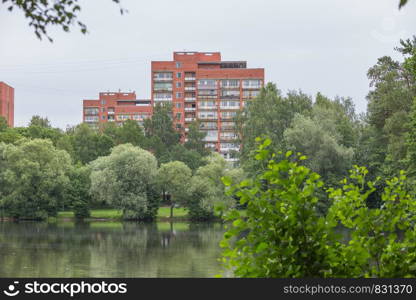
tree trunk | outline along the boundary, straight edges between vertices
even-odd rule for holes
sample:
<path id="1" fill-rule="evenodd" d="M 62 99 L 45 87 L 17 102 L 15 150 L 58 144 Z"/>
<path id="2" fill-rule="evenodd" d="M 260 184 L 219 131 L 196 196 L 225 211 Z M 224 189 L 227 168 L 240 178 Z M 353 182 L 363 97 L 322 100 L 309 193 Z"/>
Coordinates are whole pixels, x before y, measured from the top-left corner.
<path id="1" fill-rule="evenodd" d="M 170 219 L 172 220 L 173 219 L 173 215 L 174 203 L 171 203 L 170 212 Z"/>

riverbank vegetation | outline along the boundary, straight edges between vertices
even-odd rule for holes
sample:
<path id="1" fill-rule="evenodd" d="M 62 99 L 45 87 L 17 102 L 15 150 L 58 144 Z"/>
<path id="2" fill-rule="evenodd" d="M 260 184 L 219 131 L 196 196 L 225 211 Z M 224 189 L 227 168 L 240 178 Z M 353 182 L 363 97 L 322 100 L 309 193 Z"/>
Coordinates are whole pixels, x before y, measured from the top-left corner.
<path id="1" fill-rule="evenodd" d="M 75 218 L 90 218 L 92 208 L 111 208 L 120 211 L 124 220 L 136 220 L 151 221 L 156 219 L 159 206 L 170 206 L 169 218 L 173 219 L 178 208 L 187 209 L 187 219 L 196 220 L 208 220 L 219 219 L 214 210 L 215 205 L 230 206 L 235 205 L 235 200 L 225 196 L 224 187 L 221 182 L 221 177 L 228 174 L 243 174 L 242 170 L 229 164 L 217 153 L 211 153 L 204 148 L 203 143 L 204 134 L 199 131 L 197 122 L 190 127 L 188 141 L 183 144 L 180 141 L 180 133 L 174 130 L 171 115 L 171 107 L 158 105 L 151 119 L 146 120 L 142 126 L 130 119 L 119 126 L 112 123 L 104 124 L 96 131 L 84 123 L 64 131 L 52 127 L 47 118 L 34 116 L 27 127 L 7 128 L 5 121 L 0 119 L 0 215 L 16 219 L 44 219 L 57 216 L 59 212 L 71 210 Z"/>

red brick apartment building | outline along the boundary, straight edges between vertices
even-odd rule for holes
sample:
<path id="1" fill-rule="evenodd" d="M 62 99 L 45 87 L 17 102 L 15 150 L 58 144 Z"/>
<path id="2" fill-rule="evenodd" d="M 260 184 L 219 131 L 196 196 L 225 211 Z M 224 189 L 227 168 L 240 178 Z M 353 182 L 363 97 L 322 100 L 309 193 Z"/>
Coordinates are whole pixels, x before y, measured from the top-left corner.
<path id="1" fill-rule="evenodd" d="M 234 127 L 233 119 L 239 110 L 252 98 L 256 97 L 264 83 L 264 68 L 247 68 L 247 61 L 222 61 L 220 52 L 173 52 L 173 61 L 151 61 L 151 100 L 136 100 L 135 93 L 100 93 L 100 100 L 84 100 L 84 121 L 93 124 L 110 121 L 122 122 L 127 119 L 140 120 L 151 115 L 153 107 L 158 103 L 171 103 L 173 108 L 173 116 L 175 128 L 183 132 L 185 140 L 189 124 L 196 120 L 200 122 L 200 129 L 207 133 L 205 140 L 207 147 L 219 152 L 227 159 L 232 160 L 233 149 L 239 151 L 239 146 L 235 141 L 237 137 Z"/>
<path id="2" fill-rule="evenodd" d="M 13 127 L 14 125 L 14 88 L 13 88 L 5 83 L 4 82 L 0 82 L 0 116 L 2 116 L 6 118 L 9 127 Z"/>
<path id="3" fill-rule="evenodd" d="M 84 122 L 96 128 L 100 123 L 111 122 L 115 122 L 119 124 L 126 120 L 131 119 L 141 123 L 147 118 L 151 116 L 152 111 L 151 100 L 141 100 L 137 99 L 135 92 L 124 93 L 122 92 L 101 92 L 99 95 L 99 99 L 89 100 L 83 100 L 83 122 Z"/>

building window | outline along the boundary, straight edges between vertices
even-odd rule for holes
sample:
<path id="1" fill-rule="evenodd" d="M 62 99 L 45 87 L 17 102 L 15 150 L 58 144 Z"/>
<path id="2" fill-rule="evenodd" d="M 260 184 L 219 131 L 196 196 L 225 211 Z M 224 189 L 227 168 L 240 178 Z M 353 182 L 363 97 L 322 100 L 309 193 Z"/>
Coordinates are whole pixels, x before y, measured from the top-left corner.
<path id="1" fill-rule="evenodd" d="M 105 120 L 106 118 L 106 116 L 104 115 L 102 115 L 102 120 Z"/>
<path id="2" fill-rule="evenodd" d="M 182 93 L 178 92 L 176 94 L 176 98 L 181 98 L 182 97 Z"/>
<path id="3" fill-rule="evenodd" d="M 84 114 L 87 115 L 98 115 L 99 113 L 99 108 L 85 108 L 84 110 Z"/>
<path id="4" fill-rule="evenodd" d="M 176 68 L 181 68 L 182 64 L 180 62 L 176 62 Z"/>
<path id="5" fill-rule="evenodd" d="M 181 82 L 176 82 L 176 87 L 179 88 L 182 86 Z"/>
<path id="6" fill-rule="evenodd" d="M 182 127 L 181 123 L 176 123 L 176 127 L 177 129 L 181 129 Z"/>
<path id="7" fill-rule="evenodd" d="M 176 113 L 176 118 L 177 120 L 181 120 L 181 113 Z"/>
<path id="8" fill-rule="evenodd" d="M 177 78 L 181 78 L 182 77 L 182 73 L 181 72 L 177 72 Z"/>
<path id="9" fill-rule="evenodd" d="M 102 112 L 105 112 L 105 107 L 102 107 Z"/>
<path id="10" fill-rule="evenodd" d="M 172 99 L 172 93 L 154 93 L 153 96 L 154 100 L 157 101 L 171 101 Z"/>
<path id="11" fill-rule="evenodd" d="M 102 99 L 104 100 L 101 100 L 101 104 L 104 105 L 106 104 L 106 100 Z"/>
<path id="12" fill-rule="evenodd" d="M 172 73 L 170 72 L 156 72 L 153 74 L 153 78 L 156 80 L 168 80 L 166 81 L 172 80 Z"/>
<path id="13" fill-rule="evenodd" d="M 180 107 L 181 109 L 181 103 L 175 103 L 175 107 L 179 109 Z"/>

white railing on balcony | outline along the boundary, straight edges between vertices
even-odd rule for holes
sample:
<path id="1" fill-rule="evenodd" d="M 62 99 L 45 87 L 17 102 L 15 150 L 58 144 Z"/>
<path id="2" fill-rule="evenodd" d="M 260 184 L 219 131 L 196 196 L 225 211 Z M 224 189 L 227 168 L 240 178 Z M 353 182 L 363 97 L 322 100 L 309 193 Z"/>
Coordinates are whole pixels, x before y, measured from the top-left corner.
<path id="1" fill-rule="evenodd" d="M 172 87 L 154 87 L 154 89 L 152 90 L 157 91 L 172 91 Z"/>
<path id="2" fill-rule="evenodd" d="M 172 101 L 172 100 L 171 96 L 170 98 L 154 98 L 154 101 Z"/>
<path id="3" fill-rule="evenodd" d="M 196 120 L 196 118 L 185 118 L 185 122 L 192 122 Z"/>
<path id="4" fill-rule="evenodd" d="M 220 106 L 220 109 L 229 110 L 237 110 L 241 108 L 238 106 Z"/>
<path id="5" fill-rule="evenodd" d="M 194 77 L 185 77 L 185 81 L 194 81 L 197 79 Z"/>
<path id="6" fill-rule="evenodd" d="M 185 101 L 196 101 L 196 97 L 185 97 Z"/>
<path id="7" fill-rule="evenodd" d="M 196 109 L 197 108 L 189 107 L 185 107 L 185 111 L 195 111 Z"/>
<path id="8" fill-rule="evenodd" d="M 185 132 L 189 132 L 189 128 L 185 128 Z"/>
<path id="9" fill-rule="evenodd" d="M 156 77 L 155 76 L 154 81 L 172 81 L 173 79 L 173 77 Z"/>
<path id="10" fill-rule="evenodd" d="M 113 111 L 108 111 L 108 115 L 114 115 L 116 113 Z"/>
<path id="11" fill-rule="evenodd" d="M 185 91 L 194 91 L 197 89 L 194 87 L 185 87 Z"/>
<path id="12" fill-rule="evenodd" d="M 198 106 L 199 109 L 215 109 L 213 110 L 217 109 L 217 106 L 216 105 L 214 106 Z"/>

